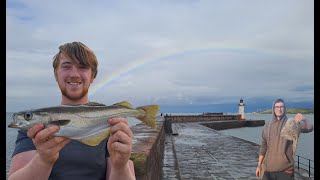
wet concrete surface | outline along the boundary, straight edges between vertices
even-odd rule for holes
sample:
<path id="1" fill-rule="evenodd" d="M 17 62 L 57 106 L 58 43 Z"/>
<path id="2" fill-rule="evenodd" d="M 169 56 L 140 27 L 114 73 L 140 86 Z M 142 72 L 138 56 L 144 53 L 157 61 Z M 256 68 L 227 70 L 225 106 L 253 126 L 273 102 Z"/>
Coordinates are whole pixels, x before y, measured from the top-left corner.
<path id="1" fill-rule="evenodd" d="M 164 158 L 163 179 L 215 179 L 219 180 L 236 179 L 244 179 L 242 180 L 256 179 L 255 173 L 257 162 L 259 146 L 244 140 L 225 135 L 215 130 L 208 128 L 197 123 L 173 123 L 172 126 L 173 132 L 177 132 L 177 136 L 167 135 L 166 140 L 166 145 Z M 167 171 L 169 166 L 174 167 Z M 173 164 L 169 165 L 170 163 L 174 163 L 176 160 L 176 165 Z M 170 152 L 172 155 L 170 159 L 169 156 Z"/>
<path id="2" fill-rule="evenodd" d="M 166 134 L 162 180 L 182 179 L 185 180 L 209 179 L 218 180 L 256 180 L 255 172 L 257 165 L 260 146 L 254 143 L 231 136 L 225 135 L 216 130 L 203 126 L 197 123 L 173 123 L 172 126 L 173 132 L 177 135 Z M 295 177 L 295 179 L 301 179 L 303 178 Z"/>
<path id="3" fill-rule="evenodd" d="M 176 155 L 174 149 L 172 141 L 172 136 L 168 134 L 166 134 L 165 141 L 164 155 L 162 173 L 162 179 L 178 180 L 182 178 L 180 178 L 180 173 L 178 168 Z"/>

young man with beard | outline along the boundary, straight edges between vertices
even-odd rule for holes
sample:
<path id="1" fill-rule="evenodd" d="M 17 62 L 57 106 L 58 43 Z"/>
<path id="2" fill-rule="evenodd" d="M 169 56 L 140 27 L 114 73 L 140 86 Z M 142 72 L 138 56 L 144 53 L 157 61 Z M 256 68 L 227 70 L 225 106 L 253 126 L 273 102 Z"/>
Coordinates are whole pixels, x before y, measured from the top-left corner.
<path id="1" fill-rule="evenodd" d="M 106 140 L 102 141 L 99 145 L 93 147 L 85 145 L 77 141 L 62 137 L 51 136 L 60 129 L 56 125 L 45 128 L 43 124 L 39 124 L 28 130 L 27 132 L 19 131 L 17 136 L 16 145 L 11 162 L 9 176 L 9 180 L 20 179 L 29 180 L 44 179 L 67 179 L 85 180 L 90 179 L 104 180 L 107 179 L 135 179 L 133 163 L 130 159 L 133 135 L 130 129 L 126 118 L 113 118 L 108 120 L 108 124 L 112 125 L 110 137 Z M 96 77 L 97 73 L 98 62 L 94 53 L 87 46 L 80 42 L 65 43 L 59 47 L 59 52 L 54 56 L 53 61 L 54 75 L 61 92 L 61 105 L 69 105 L 90 104 L 88 94 L 89 87 Z"/>
<path id="2" fill-rule="evenodd" d="M 285 124 L 288 119 L 286 115 L 286 111 L 285 102 L 281 99 L 276 99 L 272 107 L 272 121 L 264 126 L 262 134 L 262 142 L 259 154 L 258 166 L 256 170 L 256 175 L 259 179 L 263 175 L 262 180 L 275 180 L 279 179 L 284 180 L 294 180 L 294 167 L 293 142 L 284 138 L 280 136 L 280 133 Z M 313 125 L 309 123 L 309 121 L 301 114 L 299 113 L 294 116 L 294 120 L 302 126 L 301 133 L 308 133 L 313 131 Z"/>

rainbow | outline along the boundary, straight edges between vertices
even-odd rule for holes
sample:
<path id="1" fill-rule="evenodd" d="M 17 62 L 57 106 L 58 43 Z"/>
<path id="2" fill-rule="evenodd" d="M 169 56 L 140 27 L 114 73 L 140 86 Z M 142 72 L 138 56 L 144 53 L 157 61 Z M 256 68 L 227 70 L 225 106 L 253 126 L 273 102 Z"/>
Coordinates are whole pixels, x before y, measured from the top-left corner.
<path id="1" fill-rule="evenodd" d="M 223 52 L 232 51 L 238 51 L 247 50 L 252 51 L 252 48 L 243 48 L 245 47 L 237 48 L 220 48 L 209 46 L 203 46 L 201 47 L 185 48 L 177 49 L 173 49 L 165 52 L 161 52 L 150 54 L 145 57 L 133 61 L 125 66 L 110 74 L 108 74 L 104 77 L 98 82 L 92 85 L 92 86 L 89 92 L 89 95 L 93 95 L 102 88 L 114 81 L 124 76 L 130 72 L 138 68 L 150 63 L 157 61 L 163 60 L 171 57 L 180 55 L 184 55 L 188 53 L 196 53 L 210 51 L 225 51 Z"/>

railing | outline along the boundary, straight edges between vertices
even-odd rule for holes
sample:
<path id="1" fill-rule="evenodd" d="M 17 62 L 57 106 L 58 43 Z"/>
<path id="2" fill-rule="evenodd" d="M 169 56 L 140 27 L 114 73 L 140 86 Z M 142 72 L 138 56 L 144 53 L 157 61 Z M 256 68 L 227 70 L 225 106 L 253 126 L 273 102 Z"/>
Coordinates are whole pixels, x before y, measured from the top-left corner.
<path id="1" fill-rule="evenodd" d="M 294 155 L 297 157 L 297 160 L 294 162 L 297 163 L 298 171 L 301 169 L 307 172 L 308 172 L 308 176 L 310 177 L 314 177 L 314 161 L 304 157 L 298 155 Z"/>

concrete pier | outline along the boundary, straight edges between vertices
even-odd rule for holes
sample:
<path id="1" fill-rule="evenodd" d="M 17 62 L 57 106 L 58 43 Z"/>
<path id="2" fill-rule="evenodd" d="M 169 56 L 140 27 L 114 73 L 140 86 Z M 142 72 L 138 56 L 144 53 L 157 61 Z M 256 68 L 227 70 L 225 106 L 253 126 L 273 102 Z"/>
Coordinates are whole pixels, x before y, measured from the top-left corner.
<path id="1" fill-rule="evenodd" d="M 168 152 L 163 155 L 167 159 L 164 164 L 163 180 L 168 179 L 218 179 L 231 179 L 256 180 L 255 172 L 258 158 L 259 145 L 240 139 L 230 136 L 225 135 L 216 130 L 203 126 L 197 123 L 173 123 L 172 127 L 178 132 L 179 136 L 167 136 L 166 142 L 170 142 L 165 145 L 172 146 L 175 153 L 175 156 L 168 156 Z M 167 172 L 168 167 L 174 167 L 171 171 Z M 176 162 L 173 159 L 167 160 L 176 156 Z M 177 171 L 173 170 L 175 167 Z"/>

